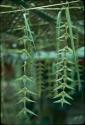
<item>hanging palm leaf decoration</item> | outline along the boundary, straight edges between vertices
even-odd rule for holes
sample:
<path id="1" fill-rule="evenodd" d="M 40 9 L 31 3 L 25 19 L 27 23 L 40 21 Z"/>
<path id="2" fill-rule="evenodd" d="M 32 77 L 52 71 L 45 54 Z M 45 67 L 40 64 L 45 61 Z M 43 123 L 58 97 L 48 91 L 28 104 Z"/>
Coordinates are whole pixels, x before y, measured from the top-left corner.
<path id="1" fill-rule="evenodd" d="M 54 87 L 54 99 L 58 99 L 57 100 L 53 102 L 56 103 L 61 103 L 62 108 L 64 104 L 71 104 L 70 101 L 70 100 L 74 100 L 73 99 L 69 93 L 69 91 L 74 90 L 73 84 L 76 84 L 76 82 L 73 75 L 74 73 L 73 69 L 75 69 L 77 73 L 77 77 L 78 81 L 77 79 L 79 89 L 79 91 L 81 87 L 80 80 L 79 71 L 77 61 L 77 57 L 75 52 L 74 39 L 75 37 L 73 33 L 73 28 L 74 26 L 72 25 L 70 16 L 69 7 L 66 7 L 65 11 L 66 17 L 66 22 L 64 23 L 62 23 L 62 8 L 59 12 L 57 17 L 56 26 L 56 34 L 57 50 L 57 57 L 56 61 L 57 59 L 56 68 L 56 83 Z M 72 55 L 72 59 L 70 60 L 68 60 L 67 56 L 68 54 Z M 66 44 L 62 49 L 61 47 L 63 41 L 67 43 Z M 71 42 L 71 47 L 67 46 L 69 45 L 68 40 L 69 39 L 70 44 Z M 64 32 L 62 36 L 62 31 Z"/>

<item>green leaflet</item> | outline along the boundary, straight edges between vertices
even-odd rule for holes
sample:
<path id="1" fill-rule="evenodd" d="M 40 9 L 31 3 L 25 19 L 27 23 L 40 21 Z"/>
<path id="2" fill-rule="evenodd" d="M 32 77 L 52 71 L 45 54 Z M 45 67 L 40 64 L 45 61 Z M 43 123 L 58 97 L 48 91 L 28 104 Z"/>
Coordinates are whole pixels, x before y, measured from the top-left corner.
<path id="1" fill-rule="evenodd" d="M 20 81 L 24 83 L 26 82 L 31 83 L 33 82 L 32 79 L 25 75 L 22 76 L 16 79 L 16 81 Z"/>
<path id="2" fill-rule="evenodd" d="M 36 116 L 38 115 L 36 114 L 30 110 L 28 109 L 26 109 L 27 113 L 29 113 Z"/>
<path id="3" fill-rule="evenodd" d="M 63 98 L 67 97 L 65 98 L 73 99 L 71 96 L 64 91 L 60 92 L 59 94 L 55 95 L 54 99 L 55 98 L 61 97 Z"/>
<path id="4" fill-rule="evenodd" d="M 61 24 L 61 15 L 62 11 L 63 10 L 59 11 L 56 22 L 57 27 L 56 30 L 56 36 L 57 48 L 57 52 L 59 49 L 60 39 L 58 39 L 60 36 L 60 30 L 61 26 L 60 28 Z"/>
<path id="5" fill-rule="evenodd" d="M 67 76 L 67 80 L 73 82 L 74 80 L 72 78 L 68 77 Z"/>
<path id="6" fill-rule="evenodd" d="M 28 39 L 29 40 L 30 38 L 30 40 L 34 46 L 35 47 L 34 41 L 33 37 L 32 32 L 29 25 L 29 20 L 27 20 L 26 13 L 23 14 L 25 26 L 25 32 Z"/>
<path id="7" fill-rule="evenodd" d="M 62 99 L 56 101 L 53 103 L 61 103 L 62 108 L 64 105 L 64 104 L 68 104 L 71 105 L 71 103 L 67 101 L 67 100 L 62 98 Z"/>
<path id="8" fill-rule="evenodd" d="M 25 92 L 29 94 L 35 95 L 37 94 L 33 92 L 26 87 L 22 88 L 17 94 L 21 94 Z"/>
<path id="9" fill-rule="evenodd" d="M 36 102 L 26 97 L 24 97 L 20 100 L 19 101 L 17 104 L 23 103 L 26 102 Z"/>
<path id="10" fill-rule="evenodd" d="M 25 107 L 17 114 L 17 117 L 20 117 L 23 113 L 23 115 L 27 115 L 27 113 L 37 116 L 35 113 Z"/>
<path id="11" fill-rule="evenodd" d="M 62 83 L 61 81 L 61 84 L 53 90 L 56 91 L 56 90 L 64 88 L 65 89 L 66 88 L 74 90 L 75 89 L 66 83 Z"/>

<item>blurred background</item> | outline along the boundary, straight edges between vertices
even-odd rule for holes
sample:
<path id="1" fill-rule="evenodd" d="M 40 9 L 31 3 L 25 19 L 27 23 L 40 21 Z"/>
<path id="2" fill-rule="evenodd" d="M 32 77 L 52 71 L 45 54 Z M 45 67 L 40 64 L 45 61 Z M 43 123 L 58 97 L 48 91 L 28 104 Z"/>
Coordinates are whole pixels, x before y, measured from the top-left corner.
<path id="1" fill-rule="evenodd" d="M 69 5 L 72 7 L 75 6 L 75 7 L 79 6 L 83 8 L 80 9 L 70 10 L 72 22 L 75 26 L 76 28 L 75 32 L 77 33 L 78 40 L 79 41 L 75 43 L 76 52 L 78 55 L 78 62 L 81 66 L 80 75 L 82 87 L 81 91 L 72 92 L 72 97 L 73 95 L 74 99 L 72 102 L 72 105 L 65 105 L 62 109 L 60 105 L 53 103 L 52 97 L 52 93 L 49 92 L 52 91 L 54 83 L 55 83 L 55 74 L 53 74 L 55 70 L 54 63 L 56 60 L 56 23 L 55 25 L 56 18 L 55 18 L 58 12 L 58 10 L 42 10 L 44 9 L 38 10 L 31 10 L 27 16 L 31 15 L 30 16 L 30 25 L 31 29 L 33 32 L 33 36 L 35 43 L 36 48 L 35 50 L 32 45 L 29 46 L 29 51 L 34 50 L 34 52 L 32 56 L 33 58 L 33 62 L 32 64 L 28 58 L 29 65 L 28 63 L 27 66 L 27 70 L 26 72 L 28 76 L 33 76 L 34 80 L 33 84 L 30 85 L 30 89 L 34 92 L 37 92 L 38 90 L 39 85 L 42 84 L 42 91 L 41 95 L 37 100 L 37 97 L 33 97 L 36 101 L 36 103 L 28 103 L 26 104 L 27 108 L 28 108 L 37 114 L 38 114 L 38 116 L 34 116 L 28 113 L 26 117 L 23 115 L 20 117 L 16 117 L 17 114 L 21 108 L 21 107 L 20 103 L 19 105 L 16 104 L 19 99 L 19 97 L 15 95 L 23 85 L 17 82 L 16 79 L 17 78 L 23 74 L 23 70 L 22 66 L 25 59 L 27 58 L 25 54 L 21 54 L 15 53 L 16 49 L 22 49 L 24 48 L 22 39 L 19 43 L 19 38 L 23 37 L 24 31 L 24 26 L 23 11 L 15 11 L 25 8 L 29 8 L 55 4 L 59 4 L 67 1 L 64 0 L 1 0 L 0 3 L 0 58 L 0 73 L 1 83 L 0 87 L 1 93 L 1 124 L 4 125 L 63 125 L 67 124 L 68 125 L 77 124 L 81 125 L 85 123 L 85 88 L 85 78 L 84 74 L 85 70 L 84 67 L 85 63 L 84 50 L 84 14 L 83 3 L 81 0 L 78 2 Z M 62 46 L 63 47 L 65 43 L 63 41 Z M 69 3 L 73 0 L 68 0 Z M 65 16 L 63 13 L 63 18 L 65 18 Z"/>

